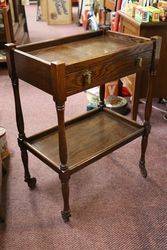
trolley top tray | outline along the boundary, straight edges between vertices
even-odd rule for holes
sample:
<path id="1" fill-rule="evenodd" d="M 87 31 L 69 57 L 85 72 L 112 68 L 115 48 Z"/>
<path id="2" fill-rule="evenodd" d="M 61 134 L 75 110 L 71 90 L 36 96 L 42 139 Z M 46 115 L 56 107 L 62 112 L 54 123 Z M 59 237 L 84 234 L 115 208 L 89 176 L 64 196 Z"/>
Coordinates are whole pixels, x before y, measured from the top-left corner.
<path id="1" fill-rule="evenodd" d="M 14 49 L 14 56 L 15 66 L 18 78 L 19 78 L 52 95 L 56 95 L 57 100 L 60 95 L 60 91 L 65 96 L 69 96 L 74 94 L 96 86 L 100 84 L 103 84 L 137 72 L 138 69 L 150 69 L 153 47 L 153 43 L 150 39 L 137 37 L 114 32 L 108 32 L 101 31 L 97 32 L 91 32 L 75 36 L 67 37 L 60 39 L 18 46 Z"/>
<path id="2" fill-rule="evenodd" d="M 107 32 L 105 33 L 101 31 L 98 32 L 96 32 L 74 36 L 72 40 L 70 36 L 63 39 L 60 39 L 52 41 L 48 41 L 41 43 L 36 43 L 25 46 L 19 46 L 20 49 L 27 52 L 31 55 L 49 62 L 62 63 L 69 65 L 89 60 L 96 59 L 99 57 L 107 56 L 125 49 L 142 44 L 143 49 L 143 43 L 150 43 L 150 39 L 129 36 L 120 34 L 121 33 Z"/>
<path id="3" fill-rule="evenodd" d="M 50 62 L 55 61 L 56 63 L 60 63 L 64 62 L 66 65 L 70 65 L 76 63 L 89 60 L 94 59 L 98 57 L 109 55 L 116 52 L 131 46 L 137 45 L 138 42 L 139 44 L 139 40 L 131 39 L 127 36 L 126 39 L 122 39 L 121 40 L 119 36 L 113 36 L 112 32 L 105 35 L 91 38 L 84 40 L 76 41 L 55 46 L 47 48 L 39 49 L 32 51 L 29 52 L 30 54 Z M 144 42 L 141 39 L 140 41 Z"/>

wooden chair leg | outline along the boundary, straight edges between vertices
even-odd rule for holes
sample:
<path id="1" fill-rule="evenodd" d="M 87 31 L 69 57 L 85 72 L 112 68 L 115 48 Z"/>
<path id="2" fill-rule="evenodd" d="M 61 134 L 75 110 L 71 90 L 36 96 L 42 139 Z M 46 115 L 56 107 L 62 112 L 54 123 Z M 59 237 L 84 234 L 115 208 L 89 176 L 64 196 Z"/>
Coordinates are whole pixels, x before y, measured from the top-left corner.
<path id="1" fill-rule="evenodd" d="M 70 177 L 65 173 L 64 175 L 63 173 L 60 177 L 62 188 L 62 192 L 64 204 L 64 208 L 62 212 L 61 210 L 62 219 L 63 217 L 64 222 L 68 222 L 70 217 L 71 217 L 71 215 L 69 203 L 69 181 Z"/>
<path id="2" fill-rule="evenodd" d="M 21 156 L 24 168 L 24 181 L 27 182 L 27 183 L 30 188 L 30 189 L 34 189 L 36 185 L 36 178 L 32 177 L 31 176 L 29 171 L 28 162 L 28 154 L 26 148 L 24 146 L 20 146 L 19 144 L 21 151 Z"/>

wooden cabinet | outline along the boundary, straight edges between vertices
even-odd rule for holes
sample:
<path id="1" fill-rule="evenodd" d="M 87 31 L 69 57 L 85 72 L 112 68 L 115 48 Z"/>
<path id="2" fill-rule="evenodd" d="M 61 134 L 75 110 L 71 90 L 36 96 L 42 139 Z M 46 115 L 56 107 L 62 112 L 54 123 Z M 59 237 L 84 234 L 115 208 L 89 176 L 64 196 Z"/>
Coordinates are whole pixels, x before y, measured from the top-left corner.
<path id="1" fill-rule="evenodd" d="M 0 58 L 0 62 L 2 62 L 6 61 L 6 57 L 4 51 L 4 45 L 7 43 L 14 42 L 17 44 L 21 44 L 29 41 L 28 36 L 28 30 L 26 20 L 25 10 L 23 5 L 21 5 L 21 1 L 16 0 L 18 1 L 9 0 L 8 3 L 7 7 L 4 7 L 0 9 L 0 54 L 1 54 Z"/>
<path id="2" fill-rule="evenodd" d="M 1 10 L 0 8 L 0 51 L 0 62 L 2 62 L 6 60 L 6 59 L 4 51 L 3 53 L 4 45 L 7 41 L 8 43 L 16 41 L 14 39 L 13 27 L 12 23 L 12 19 L 10 10 L 9 6 L 5 7 L 4 6 Z"/>
<path id="3" fill-rule="evenodd" d="M 155 97 L 162 98 L 167 97 L 167 76 L 166 72 L 167 58 L 167 22 L 149 23 L 138 23 L 135 19 L 130 17 L 123 13 L 123 12 L 119 11 L 120 19 L 120 31 L 124 33 L 140 36 L 149 38 L 153 36 L 158 36 L 162 37 L 162 45 L 161 49 L 159 65 L 157 71 L 157 76 L 156 80 L 153 80 L 153 97 Z M 138 100 L 140 98 L 146 97 L 147 91 L 147 87 L 145 84 L 144 78 L 141 85 L 141 86 L 138 92 L 138 96 L 137 97 L 135 92 L 134 94 Z M 136 106 L 135 109 L 137 108 Z"/>

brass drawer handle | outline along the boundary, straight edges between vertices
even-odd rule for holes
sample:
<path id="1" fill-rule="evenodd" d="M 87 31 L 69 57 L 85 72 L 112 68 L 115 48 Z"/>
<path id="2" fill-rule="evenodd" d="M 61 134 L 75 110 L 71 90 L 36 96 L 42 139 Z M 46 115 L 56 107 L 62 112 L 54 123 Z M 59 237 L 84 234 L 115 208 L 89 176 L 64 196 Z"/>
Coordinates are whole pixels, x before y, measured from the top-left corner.
<path id="1" fill-rule="evenodd" d="M 143 58 L 141 57 L 137 57 L 136 62 L 135 62 L 137 67 L 141 68 L 143 65 Z"/>
<path id="2" fill-rule="evenodd" d="M 86 84 L 90 85 L 92 80 L 92 72 L 88 70 L 87 70 L 83 73 L 82 77 L 83 83 Z"/>

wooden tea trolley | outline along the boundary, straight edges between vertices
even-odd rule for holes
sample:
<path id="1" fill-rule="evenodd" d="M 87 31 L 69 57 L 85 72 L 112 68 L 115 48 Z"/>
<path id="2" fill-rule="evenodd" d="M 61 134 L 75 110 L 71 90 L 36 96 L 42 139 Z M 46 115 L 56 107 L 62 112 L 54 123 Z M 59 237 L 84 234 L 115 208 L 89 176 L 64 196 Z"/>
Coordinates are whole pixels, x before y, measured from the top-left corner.
<path id="1" fill-rule="evenodd" d="M 18 46 L 17 47 L 13 44 L 7 44 L 7 59 L 9 72 L 12 82 L 15 100 L 17 125 L 19 133 L 18 140 L 25 172 L 25 180 L 30 188 L 34 188 L 36 183 L 36 179 L 31 177 L 28 168 L 28 157 L 27 150 L 29 151 L 58 173 L 61 181 L 64 204 L 64 208 L 62 212 L 63 221 L 68 221 L 70 216 L 69 195 L 69 180 L 71 175 L 88 165 L 142 135 L 142 141 L 141 156 L 139 166 L 143 177 L 147 176 L 145 165 L 145 155 L 150 127 L 149 119 L 150 119 L 152 97 L 151 92 L 152 88 L 150 83 L 147 99 L 144 124 L 141 125 L 107 109 L 104 101 L 105 83 L 133 73 L 137 73 L 137 77 L 136 84 L 140 84 L 140 75 L 145 73 L 148 83 L 150 74 L 155 73 L 155 67 L 159 57 L 160 41 L 158 38 L 149 39 L 130 36 L 118 33 L 103 31 L 98 31 L 65 38 L 26 45 Z M 34 86 L 53 96 L 56 107 L 58 120 L 58 125 L 52 128 L 27 138 L 24 131 L 24 124 L 19 92 L 19 87 L 18 78 Z M 98 108 L 72 120 L 65 122 L 64 117 L 65 104 L 67 97 L 99 85 L 100 85 L 100 102 Z"/>

